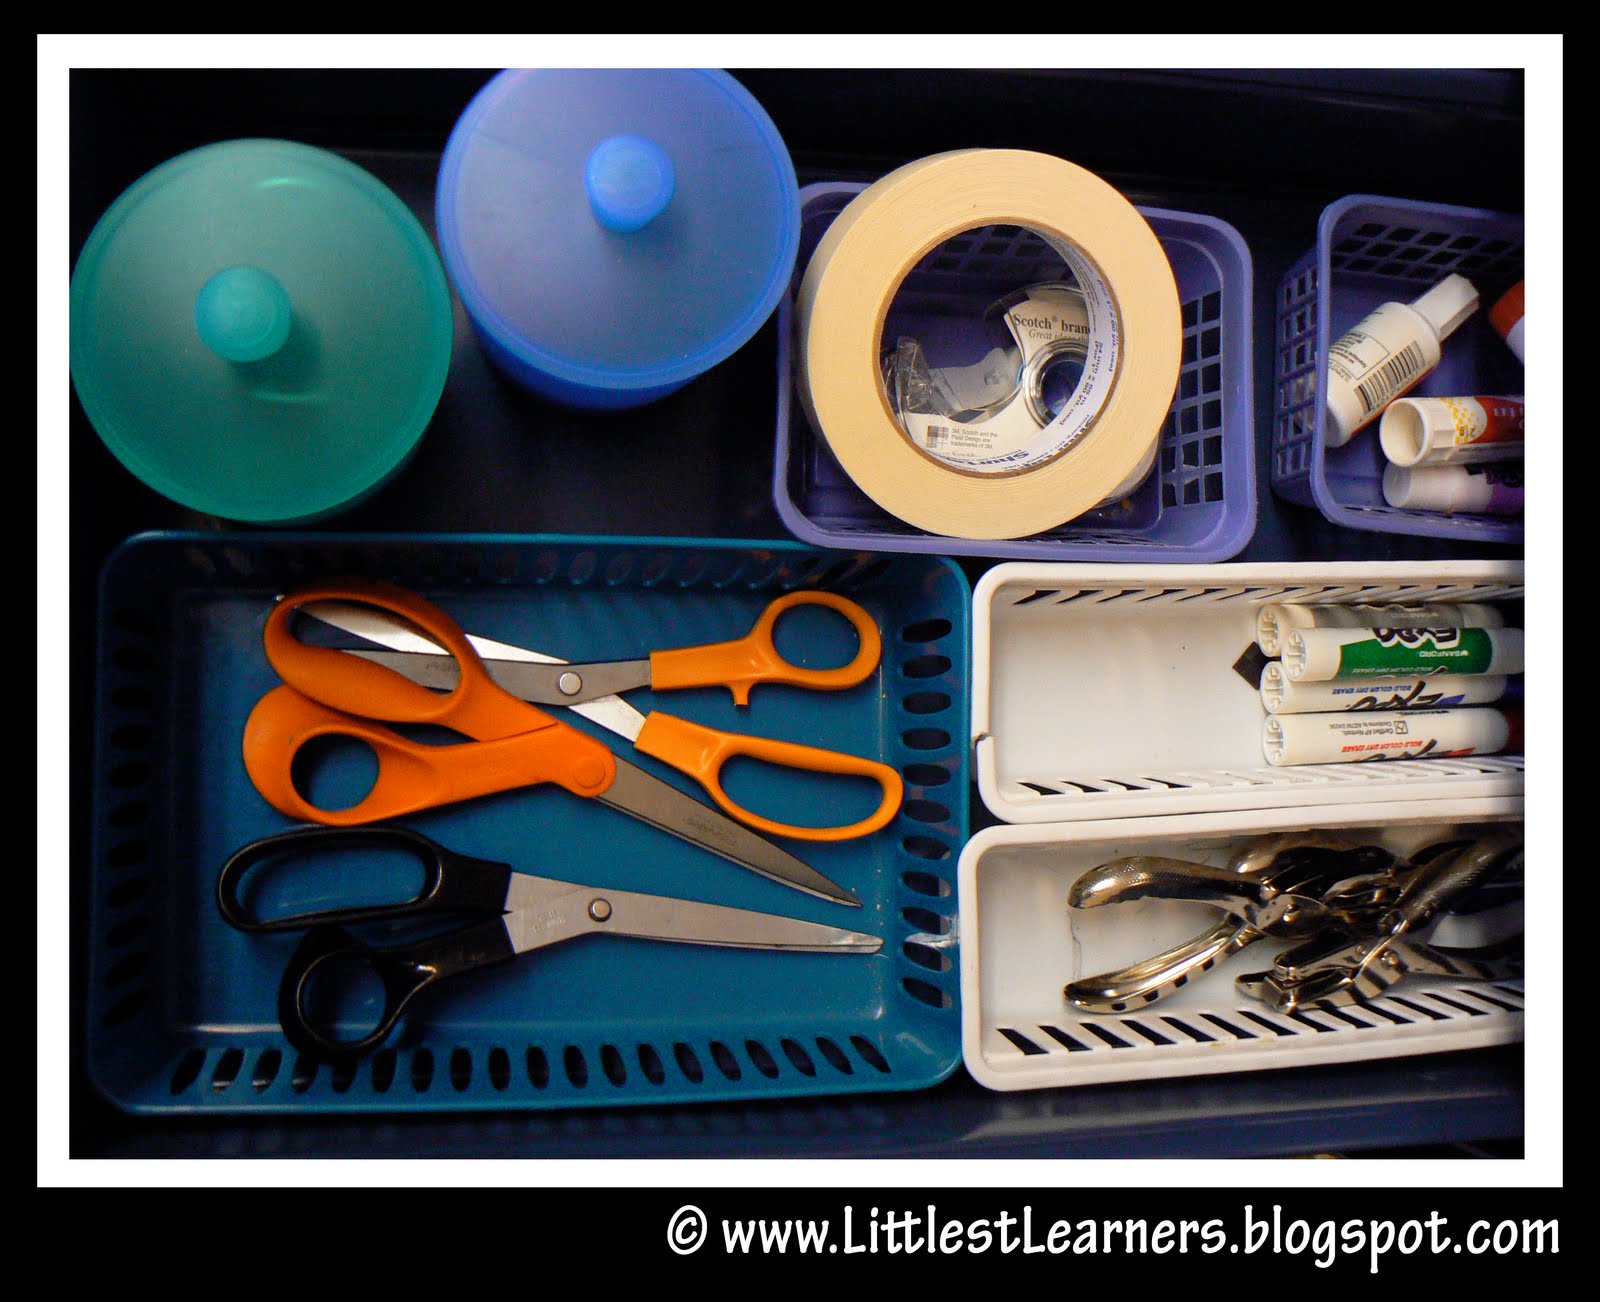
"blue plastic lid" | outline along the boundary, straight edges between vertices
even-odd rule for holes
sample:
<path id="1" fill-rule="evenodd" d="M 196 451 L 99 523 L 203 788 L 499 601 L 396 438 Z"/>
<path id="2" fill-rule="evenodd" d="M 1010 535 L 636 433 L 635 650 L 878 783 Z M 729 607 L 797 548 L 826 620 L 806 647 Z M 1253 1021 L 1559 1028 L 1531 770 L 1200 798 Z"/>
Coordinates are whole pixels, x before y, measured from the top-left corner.
<path id="1" fill-rule="evenodd" d="M 530 385 L 581 405 L 628 405 L 676 388 L 729 356 L 769 318 L 790 279 L 798 247 L 800 206 L 793 166 L 777 129 L 755 99 L 725 72 L 710 70 L 548 70 L 502 71 L 475 97 L 455 127 L 443 157 L 436 200 L 438 231 L 446 269 L 488 349 Z"/>

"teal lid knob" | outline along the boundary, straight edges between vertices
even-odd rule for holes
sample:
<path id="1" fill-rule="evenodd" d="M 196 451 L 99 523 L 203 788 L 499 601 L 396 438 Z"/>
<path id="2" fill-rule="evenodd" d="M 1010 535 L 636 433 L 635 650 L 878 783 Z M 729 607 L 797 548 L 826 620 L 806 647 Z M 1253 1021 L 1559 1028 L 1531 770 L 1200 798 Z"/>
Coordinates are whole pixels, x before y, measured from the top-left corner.
<path id="1" fill-rule="evenodd" d="M 644 137 L 623 134 L 607 138 L 590 153 L 585 170 L 585 187 L 594 216 L 605 228 L 622 234 L 638 231 L 657 217 L 672 199 L 676 180 L 673 162 L 662 148 Z"/>
<path id="2" fill-rule="evenodd" d="M 249 265 L 236 265 L 217 273 L 209 279 L 196 296 L 194 314 L 196 330 L 207 347 L 226 360 L 241 363 L 260 361 L 278 352 L 289 336 L 292 320 L 291 300 L 281 283 L 270 273 Z"/>

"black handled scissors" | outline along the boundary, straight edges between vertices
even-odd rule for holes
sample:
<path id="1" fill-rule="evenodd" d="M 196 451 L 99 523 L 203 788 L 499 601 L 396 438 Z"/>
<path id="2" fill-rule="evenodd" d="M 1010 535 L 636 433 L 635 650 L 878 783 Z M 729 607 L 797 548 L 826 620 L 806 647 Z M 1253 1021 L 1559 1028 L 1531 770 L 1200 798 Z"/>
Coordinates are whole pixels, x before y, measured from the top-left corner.
<path id="1" fill-rule="evenodd" d="M 234 852 L 221 871 L 217 889 L 218 908 L 229 923 L 246 932 L 306 931 L 284 972 L 278 995 L 278 1017 L 286 1035 L 297 1048 L 335 1059 L 355 1057 L 381 1046 L 413 998 L 434 983 L 538 949 L 595 933 L 715 946 L 837 953 L 875 953 L 882 938 L 793 918 L 669 897 L 572 883 L 515 871 L 509 865 L 460 854 L 413 830 L 392 826 L 298 828 L 254 841 Z M 365 847 L 400 851 L 422 864 L 423 882 L 415 896 L 397 903 L 367 904 L 264 917 L 244 900 L 246 878 L 269 863 L 291 868 L 324 853 Z M 488 916 L 464 927 L 417 941 L 388 946 L 366 945 L 347 926 L 447 912 Z M 381 982 L 382 1004 L 375 1014 L 363 1013 L 355 1033 L 347 1032 L 347 1014 L 320 1011 L 320 1006 L 340 1002 L 330 996 L 356 988 L 365 974 Z"/>

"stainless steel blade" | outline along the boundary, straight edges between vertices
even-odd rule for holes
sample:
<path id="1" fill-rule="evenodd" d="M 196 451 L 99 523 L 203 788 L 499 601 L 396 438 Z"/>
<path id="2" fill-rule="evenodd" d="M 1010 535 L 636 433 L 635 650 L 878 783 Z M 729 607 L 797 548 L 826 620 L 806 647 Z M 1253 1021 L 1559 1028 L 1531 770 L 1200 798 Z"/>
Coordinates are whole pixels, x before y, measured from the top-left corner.
<path id="1" fill-rule="evenodd" d="M 613 694 L 596 696 L 580 691 L 576 699 L 561 694 L 558 686 L 553 696 L 538 682 L 539 695 L 524 695 L 525 680 L 519 676 L 519 666 L 564 666 L 569 663 L 551 655 L 469 634 L 467 639 L 478 653 L 491 677 L 508 691 L 524 699 L 558 703 L 631 741 L 635 740 L 646 716 L 614 693 L 649 683 L 649 660 L 583 667 L 588 685 L 595 691 L 605 686 Z M 388 653 L 349 648 L 350 653 L 383 663 L 422 684 L 450 691 L 459 679 L 454 660 L 446 650 L 385 612 L 353 602 L 323 601 L 301 606 L 301 612 L 388 649 Z M 596 670 L 615 670 L 600 683 L 594 677 Z M 548 681 L 553 683 L 562 671 L 558 667 Z"/>
<path id="2" fill-rule="evenodd" d="M 651 894 L 531 879 L 540 883 L 527 908 L 515 908 L 506 916 L 506 927 L 519 953 L 589 932 L 720 947 L 840 953 L 873 953 L 882 948 L 881 937 L 789 917 Z M 507 905 L 516 905 L 518 894 L 515 876 Z"/>
<path id="3" fill-rule="evenodd" d="M 794 856 L 639 767 L 619 758 L 616 762 L 616 779 L 598 800 L 774 880 L 831 901 L 859 907 L 861 900 Z"/>

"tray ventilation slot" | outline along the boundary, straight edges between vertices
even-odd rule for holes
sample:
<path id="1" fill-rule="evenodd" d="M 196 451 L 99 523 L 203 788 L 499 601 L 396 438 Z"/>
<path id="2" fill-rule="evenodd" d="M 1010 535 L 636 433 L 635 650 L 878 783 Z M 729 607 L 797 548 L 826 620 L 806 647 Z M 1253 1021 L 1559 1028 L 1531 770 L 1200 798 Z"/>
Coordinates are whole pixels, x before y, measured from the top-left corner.
<path id="1" fill-rule="evenodd" d="M 1026 1058 L 1135 1050 L 1141 1053 L 1184 1053 L 1197 1045 L 1262 1043 L 1273 1040 L 1313 1042 L 1329 1036 L 1354 1036 L 1373 1030 L 1519 1018 L 1523 1009 L 1523 992 L 1511 985 L 1482 983 L 1448 987 L 1419 988 L 1356 1005 L 1317 1004 L 1292 1013 L 1280 1013 L 1261 1005 L 1218 1010 L 1185 1010 L 1163 1014 L 1150 1011 L 1134 1016 L 1074 1019 L 1063 1026 L 1052 1022 L 995 1025 L 994 1029 L 1009 1047 L 995 1046 L 988 1051 L 990 1058 Z"/>
<path id="2" fill-rule="evenodd" d="M 703 1045 L 678 1041 L 665 1051 L 647 1042 L 635 1046 L 636 1071 L 622 1047 L 607 1042 L 590 1051 L 576 1044 L 565 1045 L 553 1061 L 543 1048 L 531 1045 L 523 1052 L 525 1078 L 520 1082 L 513 1073 L 511 1052 L 499 1044 L 480 1051 L 460 1044 L 439 1052 L 426 1045 L 407 1050 L 380 1048 L 369 1059 L 329 1066 L 301 1054 L 286 1075 L 284 1049 L 274 1046 L 261 1050 L 247 1069 L 245 1048 L 233 1045 L 214 1052 L 195 1046 L 178 1057 L 168 1085 L 174 1097 L 200 1090 L 215 1098 L 241 1089 L 263 1096 L 366 1093 L 379 1097 L 391 1094 L 397 1080 L 403 1080 L 413 1095 L 486 1093 L 514 1097 L 513 1086 L 522 1085 L 540 1092 L 556 1087 L 587 1093 L 607 1082 L 613 1089 L 662 1087 L 672 1078 L 693 1085 L 714 1082 L 827 1079 L 842 1083 L 847 1078 L 893 1074 L 881 1047 L 859 1034 L 847 1037 L 784 1035 L 775 1044 L 751 1037 L 735 1041 L 710 1040 Z"/>

